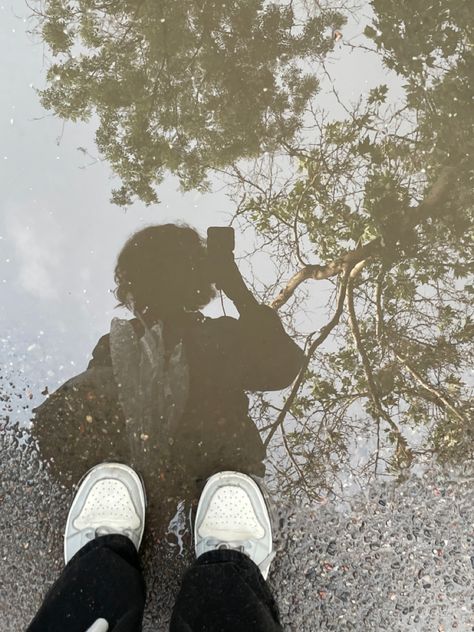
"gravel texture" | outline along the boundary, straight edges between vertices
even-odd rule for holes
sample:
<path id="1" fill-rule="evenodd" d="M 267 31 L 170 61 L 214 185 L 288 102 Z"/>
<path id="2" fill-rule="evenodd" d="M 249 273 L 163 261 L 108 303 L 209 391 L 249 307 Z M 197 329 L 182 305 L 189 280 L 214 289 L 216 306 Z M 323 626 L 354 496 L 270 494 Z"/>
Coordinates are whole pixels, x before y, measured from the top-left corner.
<path id="1" fill-rule="evenodd" d="M 319 630 L 462 632 L 474 630 L 473 608 L 474 528 L 473 477 L 465 472 L 461 475 L 450 471 L 433 471 L 400 484 L 373 484 L 363 496 L 353 498 L 341 508 L 330 504 L 300 507 L 279 506 L 279 528 L 276 535 L 278 552 L 269 580 L 280 606 L 284 629 L 299 632 Z M 0 433 L 1 477 L 0 506 L 0 607 L 3 632 L 17 632 L 24 629 L 41 602 L 42 597 L 62 569 L 62 533 L 71 493 L 61 489 L 49 479 L 24 431 L 3 429 Z M 149 532 L 144 541 L 143 558 L 149 593 L 143 632 L 166 630 L 181 576 L 192 557 L 189 548 L 187 521 L 182 514 L 172 527 L 175 534 L 160 538 Z"/>

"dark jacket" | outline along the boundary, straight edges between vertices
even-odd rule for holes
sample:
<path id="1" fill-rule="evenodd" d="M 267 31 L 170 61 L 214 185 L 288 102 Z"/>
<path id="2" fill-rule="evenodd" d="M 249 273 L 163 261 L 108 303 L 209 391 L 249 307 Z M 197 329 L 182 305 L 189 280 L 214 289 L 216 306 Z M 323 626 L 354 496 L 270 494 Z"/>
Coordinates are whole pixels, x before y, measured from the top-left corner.
<path id="1" fill-rule="evenodd" d="M 189 398 L 176 437 L 169 437 L 165 451 L 151 439 L 146 447 L 154 465 L 154 476 L 171 479 L 203 478 L 220 469 L 236 469 L 263 476 L 264 447 L 257 428 L 248 416 L 249 403 L 245 391 L 279 390 L 288 386 L 295 378 L 301 366 L 303 352 L 285 332 L 277 313 L 267 306 L 254 306 L 237 319 L 229 317 L 210 319 L 199 313 L 189 314 L 179 327 L 164 327 L 165 342 L 174 345 L 180 338 L 184 341 L 190 376 Z M 61 480 L 77 480 L 86 468 L 102 460 L 116 459 L 129 462 L 124 422 L 112 376 L 109 334 L 100 339 L 94 350 L 87 371 L 64 385 L 37 409 L 33 432 L 45 457 L 54 460 L 54 469 Z M 143 335 L 143 327 L 137 319 L 131 321 L 138 335 Z"/>

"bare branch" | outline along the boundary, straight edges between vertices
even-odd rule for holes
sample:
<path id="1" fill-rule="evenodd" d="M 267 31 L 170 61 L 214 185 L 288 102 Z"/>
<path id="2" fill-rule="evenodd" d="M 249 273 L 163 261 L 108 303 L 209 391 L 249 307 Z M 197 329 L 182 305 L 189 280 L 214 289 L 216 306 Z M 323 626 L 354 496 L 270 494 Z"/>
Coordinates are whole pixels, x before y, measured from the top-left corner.
<path id="1" fill-rule="evenodd" d="M 413 458 L 413 452 L 409 447 L 407 441 L 399 429 L 397 425 L 383 408 L 379 395 L 368 356 L 363 344 L 354 304 L 354 278 L 363 266 L 365 262 L 361 262 L 353 270 L 349 278 L 347 288 L 347 304 L 351 329 L 355 344 L 359 355 L 361 359 L 375 415 L 375 420 L 377 424 L 377 433 L 379 436 L 380 430 L 380 423 L 382 419 L 389 425 L 397 440 L 397 446 L 404 461 L 409 463 Z"/>
<path id="2" fill-rule="evenodd" d="M 466 421 L 462 414 L 457 410 L 445 395 L 427 381 L 398 351 L 392 348 L 392 352 L 399 361 L 407 370 L 412 376 L 423 388 L 434 396 L 436 401 L 443 407 L 451 411 L 464 425 Z"/>
<path id="3" fill-rule="evenodd" d="M 348 268 L 342 277 L 339 289 L 336 309 L 332 318 L 320 331 L 319 335 L 310 345 L 304 359 L 303 364 L 286 401 L 280 413 L 271 428 L 264 442 L 266 448 L 276 431 L 283 423 L 297 395 L 303 380 L 310 361 L 316 350 L 326 339 L 339 322 L 343 311 L 344 303 L 348 280 L 351 268 Z"/>
<path id="4" fill-rule="evenodd" d="M 309 265 L 299 270 L 290 280 L 280 293 L 270 304 L 271 308 L 278 309 L 284 305 L 291 297 L 299 285 L 303 282 L 309 279 L 320 280 L 328 279 L 339 274 L 348 268 L 350 269 L 363 260 L 376 255 L 381 246 L 381 239 L 377 238 L 362 246 L 346 253 L 342 256 L 325 265 Z"/>

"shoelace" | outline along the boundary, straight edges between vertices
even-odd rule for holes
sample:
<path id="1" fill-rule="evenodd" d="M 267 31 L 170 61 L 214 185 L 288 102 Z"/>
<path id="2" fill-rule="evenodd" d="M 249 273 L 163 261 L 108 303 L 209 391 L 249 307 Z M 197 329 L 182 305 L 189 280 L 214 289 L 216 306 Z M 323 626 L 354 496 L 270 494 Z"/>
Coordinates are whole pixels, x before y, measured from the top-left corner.
<path id="1" fill-rule="evenodd" d="M 131 539 L 133 535 L 131 529 L 112 529 L 106 526 L 102 526 L 95 529 L 95 536 L 98 537 L 102 536 L 107 535 L 117 534 L 124 535 Z"/>
<path id="2" fill-rule="evenodd" d="M 237 550 L 249 556 L 249 551 L 251 550 L 252 546 L 249 541 L 223 541 L 216 538 L 206 538 L 206 545 L 210 548 L 218 549 L 223 550 Z"/>
<path id="3" fill-rule="evenodd" d="M 237 550 L 243 553 L 249 557 L 251 557 L 252 542 L 248 541 L 234 541 L 228 542 L 220 540 L 216 538 L 206 538 L 206 545 L 217 550 Z M 258 565 L 262 573 L 267 571 L 277 552 L 273 551 L 264 559 Z"/>

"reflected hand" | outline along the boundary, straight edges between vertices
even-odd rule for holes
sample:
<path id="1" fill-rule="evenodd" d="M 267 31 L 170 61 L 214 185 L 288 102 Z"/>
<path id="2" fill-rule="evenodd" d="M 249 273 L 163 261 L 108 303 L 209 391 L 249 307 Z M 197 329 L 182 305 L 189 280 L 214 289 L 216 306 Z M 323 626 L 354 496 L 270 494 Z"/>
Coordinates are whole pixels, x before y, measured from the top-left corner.
<path id="1" fill-rule="evenodd" d="M 212 277 L 217 288 L 222 290 L 230 300 L 234 302 L 237 308 L 246 306 L 258 303 L 247 287 L 237 266 L 233 258 L 228 257 L 219 261 L 212 271 Z"/>

